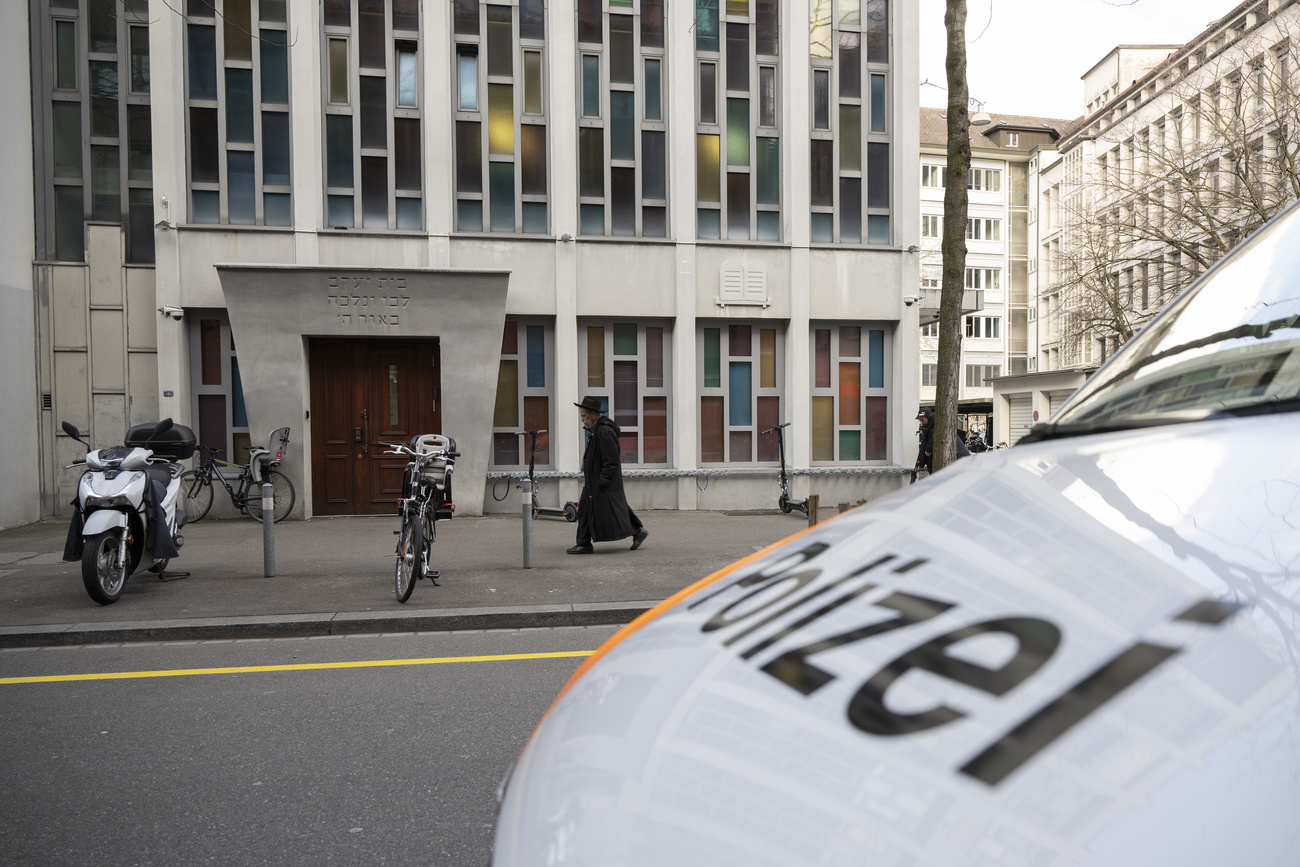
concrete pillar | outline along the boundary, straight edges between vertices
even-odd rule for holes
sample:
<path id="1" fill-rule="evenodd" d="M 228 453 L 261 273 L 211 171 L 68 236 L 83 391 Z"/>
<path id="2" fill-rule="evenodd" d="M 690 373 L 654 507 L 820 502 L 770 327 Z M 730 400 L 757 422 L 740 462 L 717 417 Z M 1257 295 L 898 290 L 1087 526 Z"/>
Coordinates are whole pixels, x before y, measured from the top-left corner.
<path id="1" fill-rule="evenodd" d="M 33 258 L 35 248 L 34 201 L 34 177 L 31 171 L 10 170 L 0 179 L 0 198 L 6 205 L 0 212 L 0 236 L 6 239 L 7 254 L 0 258 L 0 309 L 7 314 L 0 319 L 0 363 L 7 374 L 0 383 L 0 404 L 6 408 L 0 416 L 0 438 L 5 444 L 6 456 L 0 463 L 0 529 L 30 522 L 40 518 L 40 459 L 35 335 L 36 331 Z M 28 6 L 24 1 L 0 5 L 0 67 L 8 84 L 0 93 L 0 108 L 7 119 L 0 134 L 0 149 L 14 167 L 33 166 L 33 151 Z"/>

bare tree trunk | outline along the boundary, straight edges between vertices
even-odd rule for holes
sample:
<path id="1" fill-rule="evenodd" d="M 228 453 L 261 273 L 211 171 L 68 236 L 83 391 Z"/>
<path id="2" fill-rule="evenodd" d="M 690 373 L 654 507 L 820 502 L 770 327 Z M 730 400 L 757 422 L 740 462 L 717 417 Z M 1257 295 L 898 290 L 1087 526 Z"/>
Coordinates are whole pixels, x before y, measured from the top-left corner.
<path id="1" fill-rule="evenodd" d="M 947 130 L 948 136 L 942 247 L 942 283 L 939 322 L 934 439 L 933 469 L 937 471 L 955 460 L 954 432 L 957 428 L 958 396 L 962 341 L 961 310 L 965 279 L 966 231 L 968 208 L 967 177 L 971 160 L 969 108 L 965 38 L 967 11 L 966 0 L 947 0 L 945 18 L 947 37 L 946 65 L 948 88 Z"/>

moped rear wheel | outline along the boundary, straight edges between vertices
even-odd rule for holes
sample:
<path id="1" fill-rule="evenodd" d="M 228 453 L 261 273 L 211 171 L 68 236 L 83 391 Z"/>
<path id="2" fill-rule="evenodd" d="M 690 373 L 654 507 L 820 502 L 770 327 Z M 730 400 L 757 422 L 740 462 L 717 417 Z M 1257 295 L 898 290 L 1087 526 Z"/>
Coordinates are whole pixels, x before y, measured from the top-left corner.
<path id="1" fill-rule="evenodd" d="M 127 576 L 125 566 L 119 563 L 118 556 L 122 531 L 109 530 L 86 539 L 83 547 L 82 566 L 83 583 L 90 597 L 101 605 L 111 604 L 120 597 Z"/>
<path id="2" fill-rule="evenodd" d="M 415 583 L 421 575 L 423 554 L 423 537 L 421 523 L 417 516 L 409 512 L 404 518 L 399 537 L 395 569 L 395 592 L 398 602 L 405 603 L 410 597 Z"/>

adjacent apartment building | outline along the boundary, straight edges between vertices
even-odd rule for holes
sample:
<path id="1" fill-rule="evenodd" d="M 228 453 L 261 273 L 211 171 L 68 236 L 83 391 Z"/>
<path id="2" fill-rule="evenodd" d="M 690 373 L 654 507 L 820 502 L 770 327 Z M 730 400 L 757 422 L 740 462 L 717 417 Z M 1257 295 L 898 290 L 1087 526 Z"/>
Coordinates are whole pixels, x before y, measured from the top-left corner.
<path id="1" fill-rule="evenodd" d="M 0 525 L 63 512 L 72 496 L 78 447 L 58 427 L 66 419 L 107 445 L 129 425 L 171 415 L 234 460 L 276 426 L 292 427 L 284 469 L 298 488 L 297 516 L 390 512 L 402 466 L 370 444 L 435 430 L 458 439 L 456 497 L 460 513 L 518 509 L 508 480 L 529 462 L 527 430 L 543 430 L 537 453 L 543 505 L 576 498 L 583 440 L 573 403 L 594 394 L 620 426 L 630 500 L 636 508 L 765 508 L 776 502 L 777 437 L 763 432 L 783 422 L 796 493 L 856 501 L 896 487 L 910 461 L 917 392 L 917 309 L 902 302 L 919 281 L 917 178 L 917 7 L 894 0 L 566 0 L 18 0 L 4 5 L 5 144 L 16 168 L 5 176 L 12 233 L 0 270 L 9 318 L 5 325 L 7 441 L 19 444 L 0 481 Z"/>
<path id="2" fill-rule="evenodd" d="M 1030 180 L 1031 155 L 1038 148 L 1054 146 L 1070 124 L 1060 119 L 972 112 L 971 141 L 972 165 L 966 184 L 969 196 L 965 285 L 972 302 L 964 306 L 961 369 L 958 397 L 959 412 L 976 431 L 986 430 L 994 413 L 992 378 L 1032 370 L 1028 332 L 1032 309 L 1028 287 L 1030 255 L 1029 224 L 1031 215 Z M 933 405 L 938 352 L 937 301 L 941 278 L 944 191 L 946 186 L 947 120 L 946 109 L 920 108 L 921 311 L 920 364 L 921 402 Z"/>
<path id="3" fill-rule="evenodd" d="M 994 383 L 1008 426 L 997 434 L 1013 443 L 1028 427 L 1019 416 L 1028 413 L 1031 421 L 1047 421 L 1066 396 L 1180 292 L 1243 238 L 1300 195 L 1300 172 L 1295 131 L 1300 128 L 1300 78 L 1295 69 L 1300 50 L 1300 4 L 1292 0 L 1252 0 L 1238 4 L 1192 40 L 1182 45 L 1119 45 L 1083 76 L 1085 113 L 1050 151 L 1046 147 L 1032 157 L 1035 212 L 1031 274 L 1036 320 L 1028 331 L 1038 375 Z M 1162 394 L 1154 398 L 1175 405 L 1177 395 Z M 1265 378 L 1268 369 L 1242 372 Z"/>

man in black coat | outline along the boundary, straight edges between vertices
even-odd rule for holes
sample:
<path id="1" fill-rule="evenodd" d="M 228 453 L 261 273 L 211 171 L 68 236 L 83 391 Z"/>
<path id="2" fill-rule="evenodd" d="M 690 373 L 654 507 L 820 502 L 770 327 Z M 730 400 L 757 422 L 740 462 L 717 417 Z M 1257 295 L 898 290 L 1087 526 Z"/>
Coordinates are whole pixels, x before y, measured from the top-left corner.
<path id="1" fill-rule="evenodd" d="M 567 550 L 569 554 L 593 553 L 593 541 L 615 541 L 632 536 L 631 550 L 639 548 L 649 534 L 626 502 L 621 473 L 620 429 L 609 417 L 601 415 L 601 399 L 588 395 L 577 405 L 582 425 L 589 433 L 583 460 L 584 486 L 579 500 L 576 544 Z"/>

